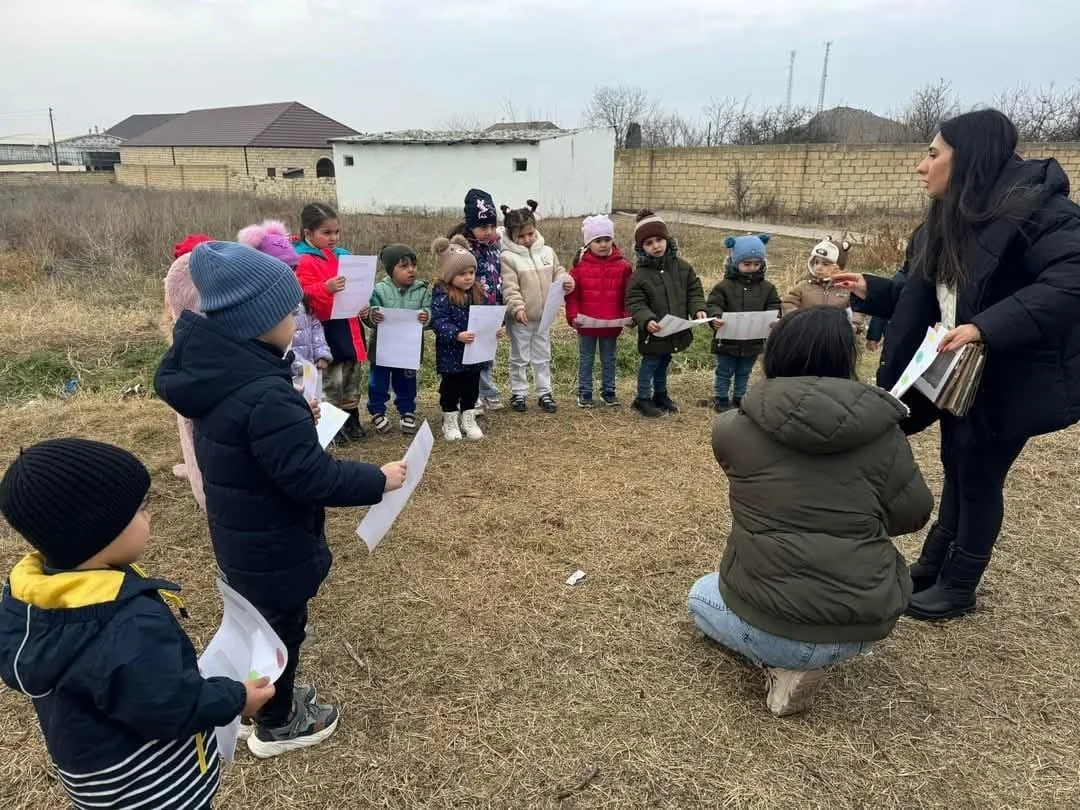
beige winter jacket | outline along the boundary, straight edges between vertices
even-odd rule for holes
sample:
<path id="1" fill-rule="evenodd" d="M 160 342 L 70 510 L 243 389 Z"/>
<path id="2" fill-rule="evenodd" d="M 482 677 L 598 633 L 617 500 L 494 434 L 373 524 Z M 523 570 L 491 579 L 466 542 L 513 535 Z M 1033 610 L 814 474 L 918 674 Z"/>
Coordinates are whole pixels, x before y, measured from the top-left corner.
<path id="1" fill-rule="evenodd" d="M 799 310 L 819 306 L 828 306 L 844 309 L 850 309 L 850 293 L 830 284 L 824 279 L 809 277 L 801 281 L 781 298 L 783 315 L 787 315 Z M 857 332 L 863 331 L 867 317 L 859 313 L 852 313 L 853 326 Z"/>
<path id="2" fill-rule="evenodd" d="M 524 310 L 530 323 L 536 323 L 540 320 L 549 289 L 553 281 L 558 279 L 573 281 L 566 269 L 561 266 L 553 249 L 546 245 L 540 232 L 531 248 L 526 248 L 512 241 L 507 233 L 503 232 L 501 236 L 501 265 L 503 298 L 510 318 L 516 317 L 517 313 Z"/>

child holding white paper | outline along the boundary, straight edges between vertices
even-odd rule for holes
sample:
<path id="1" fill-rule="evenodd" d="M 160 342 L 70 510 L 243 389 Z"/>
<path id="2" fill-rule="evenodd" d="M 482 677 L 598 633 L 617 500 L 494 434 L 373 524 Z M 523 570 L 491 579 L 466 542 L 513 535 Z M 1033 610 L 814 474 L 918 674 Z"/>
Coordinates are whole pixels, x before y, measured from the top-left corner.
<path id="1" fill-rule="evenodd" d="M 182 606 L 174 583 L 147 577 L 137 565 L 149 542 L 150 520 L 145 501 L 152 483 L 148 471 L 135 456 L 117 447 L 75 437 L 41 442 L 20 452 L 0 481 L 0 511 L 11 527 L 36 549 L 13 567 L 0 604 L 0 674 L 7 685 L 32 699 L 53 765 L 74 806 L 133 807 L 151 795 L 155 806 L 208 806 L 217 789 L 220 765 L 214 729 L 257 712 L 276 692 L 268 678 L 241 682 L 221 677 L 201 677 L 194 647 L 167 603 Z"/>
<path id="2" fill-rule="evenodd" d="M 833 284 L 832 277 L 845 271 L 852 244 L 846 240 L 837 240 L 829 235 L 811 249 L 807 262 L 808 275 L 782 297 L 782 311 L 785 316 L 796 311 L 816 306 L 829 306 L 846 310 L 855 332 L 861 334 L 867 317 L 852 311 L 849 291 Z"/>
<path id="3" fill-rule="evenodd" d="M 638 213 L 634 234 L 638 265 L 627 287 L 626 304 L 638 327 L 638 348 L 641 358 L 638 375 L 637 396 L 632 404 L 633 409 L 645 417 L 656 418 L 666 413 L 678 413 L 678 408 L 668 395 L 667 374 L 674 353 L 685 351 L 694 339 L 690 330 L 682 331 L 663 338 L 656 335 L 661 329 L 659 321 L 668 314 L 681 318 L 702 320 L 707 317 L 707 306 L 701 282 L 692 266 L 678 255 L 676 243 L 670 236 L 666 223 L 651 211 L 643 210 Z"/>
<path id="4" fill-rule="evenodd" d="M 239 243 L 210 242 L 197 246 L 188 265 L 206 317 L 183 313 L 175 331 L 173 348 L 163 357 L 155 378 L 155 390 L 164 402 L 195 422 L 196 455 L 203 470 L 209 528 L 217 565 L 222 577 L 261 613 L 286 646 L 287 660 L 274 697 L 261 710 L 247 747 L 260 759 L 318 744 L 335 732 L 339 711 L 331 704 L 316 703 L 312 687 L 294 687 L 301 645 L 305 641 L 308 605 L 328 573 L 332 559 L 325 535 L 325 506 L 368 506 L 380 501 L 383 493 L 402 487 L 406 466 L 397 461 L 380 467 L 359 462 L 337 460 L 322 450 L 307 406 L 291 385 L 289 361 L 283 357 L 295 332 L 295 309 L 303 295 L 296 278 L 283 263 Z"/>
<path id="5" fill-rule="evenodd" d="M 418 426 L 416 407 L 418 371 L 411 369 L 388 368 L 376 364 L 377 354 L 378 324 L 384 320 L 380 308 L 390 308 L 416 310 L 418 323 L 426 325 L 430 317 L 431 296 L 428 282 L 417 278 L 417 256 L 410 247 L 400 244 L 391 244 L 380 249 L 379 260 L 387 275 L 375 285 L 371 300 L 370 325 L 373 329 L 370 348 L 371 366 L 369 374 L 368 409 L 377 432 L 386 433 L 391 428 L 386 413 L 391 388 L 395 397 L 395 406 L 399 414 L 399 427 L 404 434 L 414 434 Z"/>
<path id="6" fill-rule="evenodd" d="M 707 301 L 709 315 L 720 320 L 726 313 L 780 310 L 781 301 L 776 287 L 766 279 L 766 244 L 770 238 L 768 234 L 727 237 L 724 244 L 731 250 L 725 268 L 725 278 L 714 286 Z M 718 333 L 712 344 L 712 351 L 716 356 L 716 365 L 713 406 L 717 414 L 740 406 L 748 385 L 749 378 L 758 357 L 764 350 L 765 340 L 723 340 Z M 723 325 L 722 320 L 713 322 L 713 328 L 719 330 Z M 734 390 L 731 398 L 733 379 Z"/>
<path id="7" fill-rule="evenodd" d="M 480 375 L 484 364 L 464 364 L 464 346 L 475 341 L 475 334 L 469 331 L 469 311 L 472 304 L 482 305 L 486 303 L 484 291 L 476 277 L 476 260 L 463 237 L 456 236 L 450 240 L 440 237 L 432 245 L 440 277 L 433 287 L 431 314 L 432 328 L 436 336 L 436 368 L 441 378 L 440 391 L 440 404 L 443 415 L 442 433 L 445 440 L 456 441 L 465 438 L 474 441 L 483 439 L 483 433 L 477 424 L 477 402 L 480 395 Z M 505 332 L 503 328 L 498 331 L 501 338 Z"/>
<path id="8" fill-rule="evenodd" d="M 368 356 L 361 319 L 366 318 L 369 310 L 366 306 L 356 318 L 332 319 L 334 296 L 345 288 L 345 278 L 338 272 L 338 258 L 351 253 L 339 245 L 340 227 L 337 213 L 325 203 L 310 203 L 301 212 L 302 240 L 294 246 L 299 256 L 296 274 L 312 312 L 322 323 L 333 358 L 327 370 L 324 383 L 327 401 L 347 412 L 350 418 L 341 432 L 346 441 L 360 439 L 366 435 L 359 415 L 362 367 Z"/>
<path id="9" fill-rule="evenodd" d="M 504 227 L 501 237 L 501 262 L 503 293 L 509 319 L 511 408 L 518 413 L 527 411 L 528 371 L 531 366 L 539 406 L 549 414 L 557 411 L 551 381 L 551 340 L 550 327 L 542 332 L 539 327 L 549 290 L 554 282 L 562 278 L 563 293 L 568 294 L 574 289 L 574 280 L 559 263 L 556 254 L 536 228 L 535 212 L 538 206 L 536 201 L 528 199 L 526 208 L 516 209 L 503 205 Z"/>

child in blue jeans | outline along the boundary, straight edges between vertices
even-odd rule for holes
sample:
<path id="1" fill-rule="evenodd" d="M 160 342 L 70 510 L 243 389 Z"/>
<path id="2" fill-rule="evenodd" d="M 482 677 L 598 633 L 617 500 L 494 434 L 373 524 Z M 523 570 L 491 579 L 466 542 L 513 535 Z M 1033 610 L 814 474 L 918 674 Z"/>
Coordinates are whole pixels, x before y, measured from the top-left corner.
<path id="1" fill-rule="evenodd" d="M 777 290 L 771 282 L 765 280 L 766 268 L 765 244 L 769 241 L 769 234 L 728 237 L 725 243 L 731 252 L 726 264 L 724 279 L 714 286 L 708 298 L 708 313 L 719 320 L 725 313 L 781 310 L 781 301 Z M 716 366 L 713 405 L 717 413 L 741 406 L 755 362 L 764 349 L 765 340 L 725 340 L 718 336 L 713 340 L 712 351 L 716 356 Z M 714 328 L 720 329 L 721 323 L 714 321 Z M 730 397 L 734 377 L 734 398 Z"/>

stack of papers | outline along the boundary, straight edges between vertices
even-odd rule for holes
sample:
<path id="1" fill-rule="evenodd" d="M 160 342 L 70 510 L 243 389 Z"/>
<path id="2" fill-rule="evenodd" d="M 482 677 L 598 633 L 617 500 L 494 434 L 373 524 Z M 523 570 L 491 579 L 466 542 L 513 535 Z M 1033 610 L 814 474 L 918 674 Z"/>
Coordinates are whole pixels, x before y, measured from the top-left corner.
<path id="1" fill-rule="evenodd" d="M 939 325 L 928 329 L 923 342 L 891 391 L 892 395 L 899 398 L 913 387 L 925 396 L 939 408 L 957 416 L 965 416 L 972 403 L 980 385 L 985 357 L 983 343 L 968 344 L 953 352 L 939 352 L 938 348 L 948 331 L 945 327 Z"/>

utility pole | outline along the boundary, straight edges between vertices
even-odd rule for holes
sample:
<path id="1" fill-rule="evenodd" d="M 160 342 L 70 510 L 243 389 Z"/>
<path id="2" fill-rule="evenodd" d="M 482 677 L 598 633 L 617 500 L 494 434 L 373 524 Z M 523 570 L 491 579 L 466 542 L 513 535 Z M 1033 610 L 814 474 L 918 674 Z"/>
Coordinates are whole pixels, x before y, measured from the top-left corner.
<path id="1" fill-rule="evenodd" d="M 60 172 L 57 146 L 56 142 L 54 121 L 53 116 L 53 108 L 49 107 L 49 114 L 50 126 L 52 141 L 52 146 L 55 170 L 58 175 Z"/>
<path id="2" fill-rule="evenodd" d="M 828 66 L 829 58 L 832 42 L 828 41 L 825 45 L 825 52 L 817 112 L 820 113 L 823 111 L 828 71 Z"/>
<path id="3" fill-rule="evenodd" d="M 791 112 L 793 92 L 793 81 L 796 51 L 791 49 L 787 82 L 786 99 L 785 109 L 787 114 Z"/>

